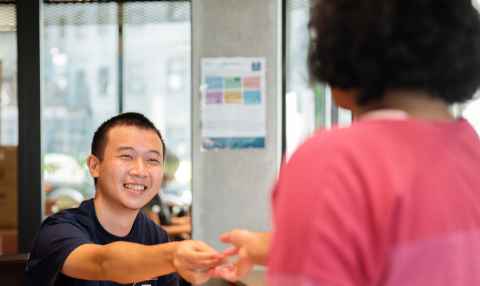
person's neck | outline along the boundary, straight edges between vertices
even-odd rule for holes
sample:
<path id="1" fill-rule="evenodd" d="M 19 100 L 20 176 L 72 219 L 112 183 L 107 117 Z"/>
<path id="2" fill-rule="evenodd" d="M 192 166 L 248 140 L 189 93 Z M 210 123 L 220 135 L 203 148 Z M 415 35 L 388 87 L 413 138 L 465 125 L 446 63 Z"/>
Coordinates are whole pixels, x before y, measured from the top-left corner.
<path id="1" fill-rule="evenodd" d="M 383 109 L 398 110 L 406 112 L 409 117 L 426 120 L 437 121 L 449 121 L 454 119 L 454 117 L 450 111 L 447 103 L 440 99 L 436 98 L 425 92 L 418 91 L 398 90 L 387 90 L 384 95 L 383 99 L 379 102 L 374 103 L 359 107 L 353 112 L 355 119 L 369 112 Z"/>
<path id="2" fill-rule="evenodd" d="M 139 211 L 131 210 L 123 208 L 116 203 L 111 201 L 103 195 L 102 195 L 101 191 L 97 191 L 94 200 L 94 205 L 97 218 L 99 222 L 105 230 L 112 234 L 116 236 L 123 237 L 129 234 L 131 230 L 136 217 Z"/>

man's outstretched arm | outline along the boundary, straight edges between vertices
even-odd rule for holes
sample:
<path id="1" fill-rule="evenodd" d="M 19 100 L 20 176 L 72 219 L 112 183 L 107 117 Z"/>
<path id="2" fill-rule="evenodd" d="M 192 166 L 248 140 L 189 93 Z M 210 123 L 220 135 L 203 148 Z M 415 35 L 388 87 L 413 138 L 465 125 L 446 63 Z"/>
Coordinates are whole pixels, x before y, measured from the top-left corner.
<path id="1" fill-rule="evenodd" d="M 201 241 L 186 240 L 188 241 L 172 242 L 149 246 L 130 242 L 116 242 L 105 245 L 85 244 L 80 246 L 70 253 L 61 270 L 63 274 L 75 278 L 87 280 L 106 280 L 121 283 L 129 283 L 147 280 L 174 272 L 177 272 L 187 280 L 194 283 L 201 283 L 208 280 L 207 270 L 218 265 L 222 261 L 223 255 L 219 253 Z"/>

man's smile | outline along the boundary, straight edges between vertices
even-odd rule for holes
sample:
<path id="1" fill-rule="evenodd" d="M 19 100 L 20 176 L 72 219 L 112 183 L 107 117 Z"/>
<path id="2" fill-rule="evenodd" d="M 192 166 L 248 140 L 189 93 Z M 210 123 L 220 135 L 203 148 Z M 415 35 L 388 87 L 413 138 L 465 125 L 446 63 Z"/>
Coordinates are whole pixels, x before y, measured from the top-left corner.
<path id="1" fill-rule="evenodd" d="M 126 189 L 139 192 L 141 191 L 145 191 L 147 188 L 147 186 L 143 184 L 142 184 L 127 183 L 123 185 Z"/>

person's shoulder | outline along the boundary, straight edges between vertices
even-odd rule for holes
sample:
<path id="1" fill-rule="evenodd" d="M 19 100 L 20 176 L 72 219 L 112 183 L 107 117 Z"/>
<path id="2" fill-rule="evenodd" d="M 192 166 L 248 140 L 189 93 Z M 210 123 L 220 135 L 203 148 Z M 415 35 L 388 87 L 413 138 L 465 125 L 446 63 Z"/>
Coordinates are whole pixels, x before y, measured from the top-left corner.
<path id="1" fill-rule="evenodd" d="M 385 141 L 391 141 L 392 135 L 397 134 L 404 128 L 400 122 L 390 121 L 371 121 L 362 121 L 353 123 L 351 126 L 345 127 L 337 127 L 327 130 L 318 130 L 297 149 L 297 153 L 306 153 L 306 155 L 312 152 L 316 153 L 320 152 L 328 156 L 335 156 L 347 151 L 362 152 L 363 149 L 373 146 L 385 145 Z"/>
<path id="2" fill-rule="evenodd" d="M 336 142 L 343 143 L 348 143 L 349 141 L 344 139 L 368 139 L 374 141 L 385 136 L 388 136 L 389 131 L 397 132 L 405 127 L 405 121 L 401 120 L 363 120 L 354 122 L 349 126 L 344 127 L 338 126 L 328 130 L 321 130 L 315 133 L 312 137 L 323 142 L 328 143 Z"/>
<path id="3" fill-rule="evenodd" d="M 78 207 L 66 209 L 60 211 L 47 217 L 43 223 L 42 222 L 42 227 L 46 227 L 59 224 L 71 224 L 81 226 L 86 226 L 92 224 L 91 212 L 89 204 L 92 202 L 88 200 L 81 203 Z"/>
<path id="4" fill-rule="evenodd" d="M 51 285 L 57 275 L 59 270 L 68 256 L 74 249 L 83 244 L 91 242 L 90 230 L 92 223 L 86 221 L 89 220 L 88 209 L 85 209 L 84 203 L 77 208 L 65 209 L 48 217 L 42 224 L 34 240 L 26 267 L 26 275 L 33 281 L 39 282 L 38 285 Z"/>
<path id="5" fill-rule="evenodd" d="M 358 166 L 364 166 L 371 161 L 379 162 L 378 167 L 381 167 L 388 157 L 391 152 L 405 149 L 408 144 L 406 144 L 406 136 L 402 136 L 402 125 L 395 122 L 375 122 L 373 121 L 357 122 L 348 127 L 337 127 L 327 130 L 319 130 L 308 139 L 301 145 L 297 149 L 288 160 L 282 169 L 287 170 L 297 170 L 303 174 L 307 169 L 310 177 L 316 174 L 325 174 L 327 170 L 331 173 L 336 172 L 350 173 L 354 170 L 359 171 Z"/>
<path id="6" fill-rule="evenodd" d="M 301 144 L 294 153 L 292 157 L 293 160 L 303 157 L 310 157 L 315 154 L 321 154 L 324 156 L 334 156 L 338 155 L 340 151 L 351 148 L 353 144 L 350 143 L 364 137 L 364 135 L 370 127 L 361 125 L 354 124 L 354 125 L 347 127 L 335 127 L 331 129 L 322 129 L 318 130 Z"/>

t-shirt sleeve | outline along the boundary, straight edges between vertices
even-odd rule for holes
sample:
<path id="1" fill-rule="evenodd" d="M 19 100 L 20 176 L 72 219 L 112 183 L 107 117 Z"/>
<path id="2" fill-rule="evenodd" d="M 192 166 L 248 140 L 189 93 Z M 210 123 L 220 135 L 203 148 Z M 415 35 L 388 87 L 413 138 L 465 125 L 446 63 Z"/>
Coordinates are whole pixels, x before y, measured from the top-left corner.
<path id="1" fill-rule="evenodd" d="M 268 275 L 269 285 L 276 286 L 282 285 L 313 286 L 345 286 L 362 285 L 364 268 L 370 254 L 364 252 L 369 251 L 370 235 L 367 231 L 369 220 L 365 211 L 366 207 L 361 194 L 362 187 L 349 167 L 348 160 L 334 150 L 311 150 L 308 146 L 297 154 L 283 167 L 273 194 L 274 228 L 271 249 L 268 260 Z"/>
<path id="2" fill-rule="evenodd" d="M 61 270 L 66 259 L 71 252 L 79 246 L 91 242 L 87 233 L 83 232 L 80 226 L 73 223 L 65 222 L 59 222 L 54 219 L 47 219 L 43 224 L 35 240 L 26 268 L 27 285 L 46 286 L 54 285 L 56 277 Z"/>

